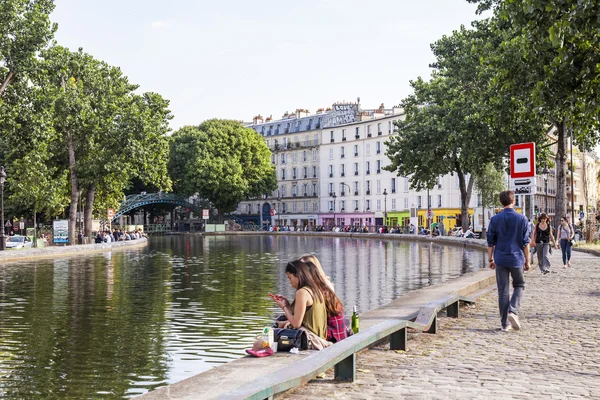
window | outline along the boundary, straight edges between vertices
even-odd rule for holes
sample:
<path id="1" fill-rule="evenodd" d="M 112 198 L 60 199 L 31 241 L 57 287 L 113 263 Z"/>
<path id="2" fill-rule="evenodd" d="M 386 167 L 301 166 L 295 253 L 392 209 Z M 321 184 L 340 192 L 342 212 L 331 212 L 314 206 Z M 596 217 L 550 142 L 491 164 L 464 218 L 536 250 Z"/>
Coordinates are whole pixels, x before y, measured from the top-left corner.
<path id="1" fill-rule="evenodd" d="M 345 148 L 342 146 L 340 150 L 340 158 L 344 158 L 345 156 Z"/>
<path id="2" fill-rule="evenodd" d="M 297 202 L 293 202 L 292 205 L 292 212 L 295 212 L 293 213 L 297 212 Z"/>
<path id="3" fill-rule="evenodd" d="M 332 200 L 330 200 L 329 203 L 329 211 L 334 211 L 335 209 L 335 202 Z"/>
<path id="4" fill-rule="evenodd" d="M 271 162 L 272 164 L 276 164 L 276 158 L 274 154 L 272 154 L 271 157 Z"/>
<path id="5" fill-rule="evenodd" d="M 382 131 L 381 126 L 383 124 L 379 123 L 378 124 L 378 135 L 382 135 Z"/>
<path id="6" fill-rule="evenodd" d="M 388 121 L 388 133 L 391 134 L 392 130 L 392 121 Z"/>
<path id="7" fill-rule="evenodd" d="M 367 125 L 367 137 L 371 137 L 372 136 L 371 129 L 371 125 Z"/>
<path id="8" fill-rule="evenodd" d="M 381 201 L 382 200 L 378 199 L 376 201 L 376 210 L 379 211 L 382 209 L 381 205 Z"/>
<path id="9" fill-rule="evenodd" d="M 280 195 L 281 197 L 285 197 L 286 195 L 286 187 L 285 185 L 281 185 L 280 191 Z"/>
<path id="10" fill-rule="evenodd" d="M 355 175 L 358 175 L 359 173 L 359 168 L 358 163 L 354 163 L 354 169 Z"/>
<path id="11" fill-rule="evenodd" d="M 317 184 L 315 183 L 313 183 L 312 186 L 312 192 L 313 196 L 317 196 L 318 194 L 317 188 Z"/>
<path id="12" fill-rule="evenodd" d="M 330 141 L 331 143 L 335 142 L 334 135 L 334 131 L 330 131 Z"/>
<path id="13" fill-rule="evenodd" d="M 396 210 L 396 200 L 397 199 L 393 198 L 391 200 L 391 210 Z"/>
<path id="14" fill-rule="evenodd" d="M 308 196 L 308 184 L 304 183 L 306 184 L 303 184 L 303 196 Z"/>
<path id="15" fill-rule="evenodd" d="M 334 170 L 333 165 L 329 165 L 329 177 L 332 178 L 334 173 Z"/>
<path id="16" fill-rule="evenodd" d="M 317 176 L 317 167 L 315 166 L 312 167 L 313 171 L 313 178 L 316 178 Z"/>
<path id="17" fill-rule="evenodd" d="M 298 153 L 294 152 L 292 154 L 292 163 L 296 163 L 297 161 L 297 154 Z"/>
<path id="18" fill-rule="evenodd" d="M 380 154 L 381 152 L 381 142 L 379 141 L 377 142 L 376 143 L 376 154 Z"/>
<path id="19" fill-rule="evenodd" d="M 370 195 L 371 185 L 371 183 L 368 179 L 366 182 L 366 194 L 369 195 Z"/>
<path id="20" fill-rule="evenodd" d="M 287 211 L 287 207 L 286 203 L 283 203 L 281 204 L 282 208 L 282 213 L 286 213 Z"/>
<path id="21" fill-rule="evenodd" d="M 292 185 L 292 196 L 295 197 L 297 196 L 297 187 L 296 185 Z"/>
<path id="22" fill-rule="evenodd" d="M 404 192 L 408 192 L 409 190 L 409 180 L 408 178 L 404 178 Z"/>
<path id="23" fill-rule="evenodd" d="M 366 173 L 367 175 L 370 174 L 370 161 L 366 161 Z"/>
<path id="24" fill-rule="evenodd" d="M 308 202 L 303 202 L 303 212 L 308 212 Z"/>
<path id="25" fill-rule="evenodd" d="M 333 149 L 329 149 L 329 160 L 333 160 L 334 158 L 334 149 L 332 148 Z"/>
<path id="26" fill-rule="evenodd" d="M 307 157 L 307 151 L 303 151 L 303 162 L 307 162 L 308 158 Z"/>
<path id="27" fill-rule="evenodd" d="M 247 213 L 250 214 L 251 214 L 251 204 L 248 204 L 247 207 Z"/>
<path id="28" fill-rule="evenodd" d="M 287 154 L 283 153 L 281 155 L 281 164 L 285 164 L 286 162 L 286 155 Z"/>
<path id="29" fill-rule="evenodd" d="M 391 178 L 391 193 L 396 193 L 396 178 Z"/>
<path id="30" fill-rule="evenodd" d="M 317 151 L 318 150 L 314 149 L 312 151 L 312 161 L 314 161 L 312 162 L 317 161 Z"/>
<path id="31" fill-rule="evenodd" d="M 381 192 L 381 182 L 382 181 L 378 180 L 376 182 L 376 192 L 377 194 L 381 194 L 382 190 Z"/>
<path id="32" fill-rule="evenodd" d="M 366 200 L 366 210 L 369 211 L 370 209 L 370 200 Z"/>
<path id="33" fill-rule="evenodd" d="M 442 189 L 442 178 L 440 177 L 438 177 L 437 182 L 437 187 L 438 189 Z"/>
<path id="34" fill-rule="evenodd" d="M 438 207 L 441 208 L 442 206 L 442 196 L 440 195 L 436 196 L 438 197 Z"/>
<path id="35" fill-rule="evenodd" d="M 345 175 L 345 164 L 341 164 L 341 176 L 344 177 Z"/>
<path id="36" fill-rule="evenodd" d="M 342 129 L 342 141 L 346 141 L 345 129 Z"/>
<path id="37" fill-rule="evenodd" d="M 319 211 L 318 204 L 319 203 L 313 202 L 313 210 L 314 212 L 318 212 Z"/>
<path id="38" fill-rule="evenodd" d="M 356 139 L 360 138 L 359 127 L 356 127 L 355 132 L 355 137 Z"/>
<path id="39" fill-rule="evenodd" d="M 296 171 L 297 173 L 296 167 L 293 167 L 292 170 L 292 179 L 297 179 L 297 175 Z"/>
<path id="40" fill-rule="evenodd" d="M 370 144 L 371 143 L 367 143 L 366 145 L 365 152 L 366 156 L 370 156 L 371 155 Z"/>
<path id="41" fill-rule="evenodd" d="M 284 180 L 286 179 L 285 169 L 283 167 L 281 170 L 281 179 Z"/>
<path id="42" fill-rule="evenodd" d="M 354 155 L 356 156 L 360 155 L 358 153 L 358 145 L 354 145 Z"/>
<path id="43" fill-rule="evenodd" d="M 303 177 L 304 179 L 308 178 L 308 167 L 304 166 L 306 167 L 303 167 Z"/>
<path id="44" fill-rule="evenodd" d="M 418 196 L 418 208 L 422 208 L 422 196 Z"/>
<path id="45" fill-rule="evenodd" d="M 340 209 L 341 211 L 345 211 L 345 200 L 341 200 L 340 203 Z"/>
<path id="46" fill-rule="evenodd" d="M 329 183 L 329 191 L 330 195 L 332 195 L 334 191 L 334 185 L 333 183 Z"/>
<path id="47" fill-rule="evenodd" d="M 408 198 L 404 198 L 404 209 L 407 210 L 408 208 Z"/>
<path id="48" fill-rule="evenodd" d="M 378 174 L 381 173 L 381 160 L 377 160 L 376 162 L 377 172 Z"/>
<path id="49" fill-rule="evenodd" d="M 359 209 L 359 202 L 360 201 L 356 200 L 354 202 L 354 211 L 358 211 Z"/>
<path id="50" fill-rule="evenodd" d="M 354 187 L 355 195 L 358 195 L 359 189 L 359 182 L 357 181 L 354 182 Z"/>

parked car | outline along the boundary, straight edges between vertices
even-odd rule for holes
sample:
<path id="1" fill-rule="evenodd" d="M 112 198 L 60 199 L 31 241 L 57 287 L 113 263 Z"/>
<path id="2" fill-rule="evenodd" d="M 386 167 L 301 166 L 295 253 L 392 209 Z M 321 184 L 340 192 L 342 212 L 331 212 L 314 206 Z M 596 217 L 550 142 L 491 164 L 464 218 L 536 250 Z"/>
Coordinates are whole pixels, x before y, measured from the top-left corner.
<path id="1" fill-rule="evenodd" d="M 32 240 L 28 237 L 24 236 L 12 236 L 7 239 L 6 244 L 6 248 L 8 249 L 12 249 L 31 248 L 33 244 Z"/>

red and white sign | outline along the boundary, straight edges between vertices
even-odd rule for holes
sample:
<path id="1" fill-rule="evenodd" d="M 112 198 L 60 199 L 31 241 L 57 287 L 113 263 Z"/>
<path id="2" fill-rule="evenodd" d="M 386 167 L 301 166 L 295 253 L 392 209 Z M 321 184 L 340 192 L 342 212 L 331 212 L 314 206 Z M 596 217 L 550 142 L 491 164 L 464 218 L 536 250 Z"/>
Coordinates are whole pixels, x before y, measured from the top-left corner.
<path id="1" fill-rule="evenodd" d="M 111 221 L 114 216 L 114 209 L 112 208 L 108 208 L 108 212 L 107 213 L 109 221 L 110 219 Z"/>
<path id="2" fill-rule="evenodd" d="M 202 219 L 207 220 L 209 219 L 209 214 L 210 210 L 208 209 L 202 209 Z"/>
<path id="3" fill-rule="evenodd" d="M 536 176 L 535 161 L 536 156 L 535 151 L 535 143 L 533 142 L 525 143 L 510 145 L 510 176 L 512 179 L 521 178 L 532 178 Z"/>
<path id="4" fill-rule="evenodd" d="M 275 209 L 271 209 L 270 212 L 270 216 L 275 216 L 276 212 Z"/>

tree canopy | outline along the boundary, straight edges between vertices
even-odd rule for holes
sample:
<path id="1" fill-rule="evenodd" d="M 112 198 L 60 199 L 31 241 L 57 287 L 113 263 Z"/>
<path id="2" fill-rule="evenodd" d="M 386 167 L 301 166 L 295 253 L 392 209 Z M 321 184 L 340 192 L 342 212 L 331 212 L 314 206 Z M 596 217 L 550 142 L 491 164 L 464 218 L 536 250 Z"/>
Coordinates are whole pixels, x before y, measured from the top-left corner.
<path id="1" fill-rule="evenodd" d="M 257 197 L 275 190 L 277 185 L 274 166 L 270 162 L 270 150 L 260 135 L 253 130 L 243 127 L 238 121 L 213 119 L 204 122 L 198 126 L 187 126 L 174 133 L 171 139 L 169 169 L 175 192 L 187 195 L 197 195 L 208 200 L 218 209 L 221 214 L 231 212 L 237 208 L 238 203 L 249 197 Z"/>

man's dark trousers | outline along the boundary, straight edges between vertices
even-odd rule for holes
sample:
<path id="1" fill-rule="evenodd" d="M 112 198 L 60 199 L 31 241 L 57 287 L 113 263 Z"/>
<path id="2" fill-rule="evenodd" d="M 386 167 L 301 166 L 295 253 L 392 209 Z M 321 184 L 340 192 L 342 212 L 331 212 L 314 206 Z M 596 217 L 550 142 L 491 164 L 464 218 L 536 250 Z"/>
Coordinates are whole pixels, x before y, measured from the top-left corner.
<path id="1" fill-rule="evenodd" d="M 517 315 L 519 309 L 525 286 L 523 267 L 507 267 L 496 265 L 496 275 L 498 291 L 499 310 L 501 317 L 501 323 L 503 328 L 509 326 L 508 317 L 509 311 Z M 510 296 L 510 276 L 512 276 L 513 284 L 513 293 L 511 298 Z"/>

